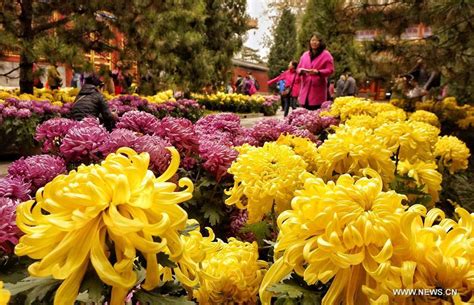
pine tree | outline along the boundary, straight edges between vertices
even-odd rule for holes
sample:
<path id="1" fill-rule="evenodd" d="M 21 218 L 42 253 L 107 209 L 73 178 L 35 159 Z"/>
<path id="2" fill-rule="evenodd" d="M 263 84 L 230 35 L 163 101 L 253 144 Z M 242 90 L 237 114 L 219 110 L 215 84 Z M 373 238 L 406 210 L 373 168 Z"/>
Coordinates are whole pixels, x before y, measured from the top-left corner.
<path id="1" fill-rule="evenodd" d="M 298 48 L 297 55 L 299 56 L 308 49 L 308 43 L 313 33 L 319 33 L 325 41 L 328 51 L 333 55 L 336 71 L 333 76 L 340 75 L 344 69 L 349 68 L 357 78 L 358 76 L 360 55 L 357 51 L 354 41 L 355 34 L 355 30 L 348 20 L 351 20 L 345 7 L 347 1 L 343 0 L 309 0 L 303 18 L 301 27 L 298 33 Z"/>
<path id="2" fill-rule="evenodd" d="M 474 2 L 463 0 L 448 0 L 444 1 L 426 0 L 418 1 L 402 0 L 382 5 L 374 5 L 369 0 L 364 0 L 358 6 L 351 8 L 354 12 L 354 18 L 357 22 L 357 27 L 361 29 L 377 29 L 380 34 L 374 41 L 364 43 L 364 51 L 369 59 L 380 61 L 381 56 L 390 57 L 390 63 L 379 65 L 378 74 L 388 80 L 398 73 L 406 73 L 414 66 L 417 59 L 422 58 L 429 69 L 441 72 L 445 84 L 449 85 L 450 93 L 464 101 L 471 101 L 474 97 L 474 73 L 472 69 L 474 62 Z M 432 35 L 413 40 L 402 39 L 408 27 L 415 26 L 422 24 L 431 27 Z"/>
<path id="3" fill-rule="evenodd" d="M 39 58 L 43 58 L 52 63 L 59 62 L 74 64 L 84 58 L 83 51 L 93 50 L 98 51 L 110 50 L 114 47 L 108 42 L 113 38 L 111 25 L 115 21 L 102 14 L 111 8 L 109 1 L 96 0 L 87 2 L 87 6 L 83 1 L 62 1 L 18 0 L 16 1 L 2 1 L 0 17 L 0 54 L 10 51 L 20 55 L 20 79 L 19 83 L 21 92 L 32 93 L 33 89 L 33 65 Z"/>
<path id="4" fill-rule="evenodd" d="M 270 79 L 281 73 L 282 70 L 286 70 L 290 61 L 296 59 L 294 57 L 296 53 L 296 32 L 295 17 L 289 9 L 284 9 L 281 15 L 281 17 L 275 30 L 273 43 L 269 55 L 268 64 L 270 69 L 269 73 Z"/>

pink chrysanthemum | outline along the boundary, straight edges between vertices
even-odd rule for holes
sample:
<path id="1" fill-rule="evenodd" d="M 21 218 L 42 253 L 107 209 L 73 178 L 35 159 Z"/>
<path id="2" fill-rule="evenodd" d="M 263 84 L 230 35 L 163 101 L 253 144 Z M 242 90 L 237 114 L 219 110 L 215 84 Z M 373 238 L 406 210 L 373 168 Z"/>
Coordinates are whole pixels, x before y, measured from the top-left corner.
<path id="1" fill-rule="evenodd" d="M 153 115 L 149 113 L 141 111 L 129 111 L 121 117 L 116 125 L 116 128 L 123 128 L 127 129 L 143 134 L 147 134 L 151 135 L 155 133 L 155 132 L 159 126 L 159 120 Z"/>
<path id="2" fill-rule="evenodd" d="M 0 178 L 0 197 L 3 197 L 15 200 L 25 201 L 30 199 L 31 188 L 31 184 L 29 182 L 23 181 L 17 178 L 9 177 L 4 178 Z"/>
<path id="3" fill-rule="evenodd" d="M 248 214 L 247 210 L 243 210 L 235 209 L 230 216 L 229 233 L 229 237 L 235 237 L 243 241 L 252 242 L 256 240 L 255 235 L 250 232 L 242 232 L 242 230 L 245 226 L 247 224 Z"/>
<path id="4" fill-rule="evenodd" d="M 238 152 L 232 148 L 228 146 L 222 144 L 218 142 L 206 141 L 201 141 L 199 149 L 200 155 L 203 161 L 202 167 L 214 176 L 218 182 L 226 175 L 228 170 L 232 163 L 238 156 Z"/>
<path id="5" fill-rule="evenodd" d="M 100 150 L 101 150 L 104 157 L 111 153 L 115 152 L 118 148 L 123 147 L 133 147 L 135 142 L 138 138 L 138 135 L 133 131 L 126 129 L 119 128 L 112 131 L 107 139 L 103 144 Z"/>
<path id="6" fill-rule="evenodd" d="M 199 146 L 198 139 L 194 131 L 193 123 L 189 120 L 184 118 L 164 117 L 166 118 L 162 119 L 157 129 L 155 134 L 163 138 L 168 140 L 174 147 L 176 147 L 183 157 L 188 157 L 198 152 Z"/>
<path id="7" fill-rule="evenodd" d="M 290 125 L 283 121 L 276 119 L 266 119 L 260 121 L 254 125 L 251 129 L 251 136 L 257 140 L 259 146 L 263 146 L 264 143 L 269 142 L 276 141 L 281 134 L 294 134 L 298 132 L 298 128 Z"/>
<path id="8" fill-rule="evenodd" d="M 291 125 L 300 128 L 308 129 L 311 133 L 316 134 L 320 133 L 323 128 L 322 126 L 321 119 L 318 112 L 308 110 L 303 108 L 299 108 L 292 112 L 286 119 L 287 123 Z"/>
<path id="9" fill-rule="evenodd" d="M 77 126 L 70 129 L 64 138 L 60 147 L 60 152 L 68 162 L 80 162 L 89 163 L 93 161 L 98 161 L 102 157 L 100 148 L 107 139 L 109 135 L 105 128 L 101 125 L 95 125 L 90 121 L 83 120 Z"/>
<path id="10" fill-rule="evenodd" d="M 198 120 L 195 125 L 195 130 L 198 135 L 207 134 L 213 133 L 217 131 L 228 133 L 233 137 L 239 134 L 241 129 L 239 116 L 229 113 L 222 113 L 220 114 L 208 115 Z"/>
<path id="11" fill-rule="evenodd" d="M 258 145 L 258 141 L 252 136 L 252 129 L 248 128 L 242 128 L 241 131 L 241 133 L 236 136 L 233 140 L 233 145 L 236 146 L 240 146 L 244 144 L 248 144 L 253 146 L 257 146 Z"/>
<path id="12" fill-rule="evenodd" d="M 138 138 L 135 142 L 133 147 L 138 153 L 145 152 L 149 153 L 150 157 L 150 169 L 156 173 L 157 175 L 161 174 L 168 168 L 171 158 L 170 152 L 165 148 L 172 145 L 166 140 L 158 136 L 145 135 Z"/>
<path id="13" fill-rule="evenodd" d="M 69 130 L 78 124 L 78 122 L 69 119 L 63 118 L 53 118 L 37 126 L 36 131 L 35 139 L 42 144 L 42 151 L 45 153 L 55 153 L 59 151 L 59 148 L 63 139 Z"/>
<path id="14" fill-rule="evenodd" d="M 17 228 L 16 223 L 16 208 L 20 201 L 4 197 L 0 197 L 0 252 L 4 252 L 6 254 L 12 254 L 14 248 L 18 242 L 18 240 L 21 235 L 21 231 Z"/>
<path id="15" fill-rule="evenodd" d="M 33 193 L 39 188 L 50 182 L 55 177 L 60 174 L 66 173 L 66 165 L 63 159 L 57 156 L 45 155 L 38 155 L 25 158 L 22 157 L 11 164 L 8 169 L 8 173 L 10 177 L 17 178 L 27 182 L 31 183 L 31 190 Z"/>

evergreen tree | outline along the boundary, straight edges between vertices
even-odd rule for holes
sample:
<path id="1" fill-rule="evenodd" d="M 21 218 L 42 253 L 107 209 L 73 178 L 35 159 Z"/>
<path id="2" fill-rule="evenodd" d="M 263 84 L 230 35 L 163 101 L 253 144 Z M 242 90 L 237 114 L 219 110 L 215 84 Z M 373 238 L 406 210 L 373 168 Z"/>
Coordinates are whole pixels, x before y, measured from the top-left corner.
<path id="1" fill-rule="evenodd" d="M 269 74 L 270 78 L 273 78 L 282 72 L 282 70 L 286 70 L 290 61 L 293 60 L 296 53 L 296 32 L 295 17 L 289 9 L 284 9 L 282 13 L 274 34 L 274 40 L 270 50 L 268 62 L 269 68 Z"/>
<path id="2" fill-rule="evenodd" d="M 20 76 L 19 84 L 21 92 L 32 93 L 33 89 L 33 65 L 39 58 L 43 58 L 52 63 L 59 62 L 73 64 L 84 58 L 83 51 L 93 50 L 98 51 L 112 50 L 113 46 L 109 42 L 113 37 L 111 25 L 114 21 L 109 15 L 103 15 L 105 11 L 110 10 L 110 1 L 96 0 L 88 1 L 86 6 L 82 0 L 65 1 L 19 0 L 15 1 L 2 1 L 0 17 L 0 55 L 10 51 L 21 55 L 19 64 Z"/>
<path id="3" fill-rule="evenodd" d="M 419 1 L 401 0 L 382 5 L 374 5 L 369 0 L 364 0 L 358 5 L 349 9 L 355 12 L 354 17 L 357 21 L 357 27 L 361 29 L 377 29 L 380 34 L 374 41 L 364 43 L 364 51 L 371 63 L 386 62 L 385 66 L 378 64 L 378 74 L 388 79 L 392 78 L 396 73 L 406 73 L 414 66 L 417 59 L 422 58 L 429 69 L 441 72 L 444 83 L 449 85 L 450 93 L 464 101 L 471 101 L 474 97 L 474 73 L 471 68 L 474 64 L 474 2 L 462 0 L 448 0 L 444 1 L 426 0 Z M 402 39 L 408 27 L 424 24 L 432 29 L 432 35 L 412 40 Z M 390 63 L 380 59 L 384 56 L 390 58 Z"/>
<path id="4" fill-rule="evenodd" d="M 360 55 L 357 50 L 354 40 L 355 34 L 355 30 L 349 21 L 352 18 L 347 13 L 345 0 L 309 0 L 303 18 L 301 27 L 298 33 L 298 49 L 297 53 L 298 59 L 304 51 L 308 50 L 308 43 L 311 37 L 312 33 L 319 33 L 325 41 L 328 50 L 334 58 L 335 67 L 336 71 L 333 77 L 340 75 L 345 68 L 349 68 L 357 78 L 363 77 L 359 73 L 359 66 Z"/>

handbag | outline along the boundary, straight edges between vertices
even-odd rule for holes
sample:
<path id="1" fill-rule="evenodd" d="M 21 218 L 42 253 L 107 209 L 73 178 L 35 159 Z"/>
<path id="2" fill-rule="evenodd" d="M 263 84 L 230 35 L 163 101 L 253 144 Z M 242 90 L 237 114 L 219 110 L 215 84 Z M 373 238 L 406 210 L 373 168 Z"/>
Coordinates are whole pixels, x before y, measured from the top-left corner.
<path id="1" fill-rule="evenodd" d="M 297 74 L 295 72 L 295 75 L 292 82 L 291 86 L 284 89 L 281 95 L 283 96 L 287 96 L 291 95 L 291 92 L 296 79 Z"/>

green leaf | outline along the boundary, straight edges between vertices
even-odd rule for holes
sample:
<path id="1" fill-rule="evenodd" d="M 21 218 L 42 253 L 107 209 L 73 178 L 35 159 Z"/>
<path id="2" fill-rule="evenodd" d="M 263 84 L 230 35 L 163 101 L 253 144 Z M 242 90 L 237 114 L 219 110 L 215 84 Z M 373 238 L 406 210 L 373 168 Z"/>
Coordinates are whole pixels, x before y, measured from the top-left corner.
<path id="1" fill-rule="evenodd" d="M 166 305 L 195 305 L 196 303 L 192 301 L 188 301 L 186 297 L 178 297 L 162 295 L 156 292 L 151 292 L 140 290 L 134 294 L 134 298 L 142 304 L 147 305 L 147 304 L 151 305 L 155 304 Z"/>
<path id="2" fill-rule="evenodd" d="M 61 281 L 54 279 L 51 277 L 40 278 L 32 277 L 28 277 L 15 284 L 5 283 L 5 287 L 11 294 L 13 296 L 20 294 L 25 294 L 27 297 L 25 303 L 27 305 L 31 304 L 37 300 L 42 301 L 48 293 L 54 291 Z"/>
<path id="3" fill-rule="evenodd" d="M 158 263 L 164 267 L 175 268 L 177 267 L 176 263 L 174 262 L 169 259 L 169 255 L 162 252 L 159 252 L 157 255 Z"/>
<path id="4" fill-rule="evenodd" d="M 181 236 L 182 235 L 189 236 L 189 233 L 193 231 L 198 228 L 199 228 L 199 223 L 195 223 L 191 224 L 187 224 L 184 230 L 180 231 Z"/>
<path id="5" fill-rule="evenodd" d="M 99 304 L 103 303 L 104 299 L 105 292 L 104 285 L 95 272 L 87 272 L 81 285 L 80 292 L 76 300 L 87 303 L 94 303 Z"/>
<path id="6" fill-rule="evenodd" d="M 256 238 L 259 245 L 263 245 L 264 243 L 264 239 L 266 239 L 269 235 L 270 237 L 271 229 L 271 225 L 266 221 L 262 221 L 252 224 L 247 224 L 240 230 L 244 233 L 250 232 L 254 234 Z"/>
<path id="7" fill-rule="evenodd" d="M 203 214 L 206 219 L 208 219 L 211 226 L 214 226 L 221 222 L 222 218 L 224 215 L 222 211 L 212 203 L 205 203 L 201 208 L 200 210 Z"/>
<path id="8" fill-rule="evenodd" d="M 279 283 L 280 284 L 274 284 L 268 288 L 266 289 L 269 291 L 274 293 L 278 296 L 279 295 L 286 295 L 291 298 L 299 298 L 303 295 L 302 288 L 296 285 Z"/>

